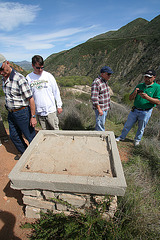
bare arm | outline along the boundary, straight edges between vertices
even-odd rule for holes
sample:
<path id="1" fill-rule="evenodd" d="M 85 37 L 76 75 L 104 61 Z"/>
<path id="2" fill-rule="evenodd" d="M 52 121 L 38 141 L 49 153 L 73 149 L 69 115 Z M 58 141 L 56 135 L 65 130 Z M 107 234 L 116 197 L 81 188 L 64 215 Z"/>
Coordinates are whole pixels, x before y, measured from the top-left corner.
<path id="1" fill-rule="evenodd" d="M 136 88 L 133 93 L 130 94 L 129 99 L 130 101 L 134 100 L 137 94 L 137 90 L 139 90 L 139 88 Z"/>
<path id="2" fill-rule="evenodd" d="M 96 107 L 98 111 L 100 116 L 104 115 L 103 114 L 103 112 L 99 105 L 96 105 Z"/>
<path id="3" fill-rule="evenodd" d="M 32 96 L 29 100 L 30 107 L 31 111 L 31 115 L 30 124 L 32 127 L 35 127 L 37 123 L 37 122 L 36 118 L 31 117 L 34 115 L 35 115 L 35 103 L 33 98 Z"/>
<path id="4" fill-rule="evenodd" d="M 147 100 L 151 103 L 153 104 L 160 105 L 160 100 L 156 98 L 153 98 L 149 96 L 145 93 L 139 93 L 139 94 L 142 98 Z"/>

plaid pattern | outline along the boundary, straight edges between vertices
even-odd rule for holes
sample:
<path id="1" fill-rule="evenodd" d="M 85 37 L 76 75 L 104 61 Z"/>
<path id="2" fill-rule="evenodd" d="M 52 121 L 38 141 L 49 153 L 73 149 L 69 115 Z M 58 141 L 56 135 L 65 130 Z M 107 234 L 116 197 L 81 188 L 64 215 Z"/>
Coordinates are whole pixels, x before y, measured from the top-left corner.
<path id="1" fill-rule="evenodd" d="M 99 105 L 101 107 L 102 111 L 108 111 L 110 108 L 110 98 L 109 89 L 108 85 L 106 81 L 100 77 L 99 77 L 95 79 L 92 84 L 91 89 L 91 98 L 93 106 L 93 109 L 97 109 L 96 106 L 97 105 Z"/>
<path id="2" fill-rule="evenodd" d="M 4 77 L 3 80 L 3 90 L 5 94 L 6 107 L 9 109 L 18 109 L 24 106 L 28 106 L 29 104 L 29 103 L 28 99 L 32 97 L 32 92 L 28 83 L 25 77 L 21 74 L 12 69 L 12 71 L 9 78 L 5 81 Z"/>

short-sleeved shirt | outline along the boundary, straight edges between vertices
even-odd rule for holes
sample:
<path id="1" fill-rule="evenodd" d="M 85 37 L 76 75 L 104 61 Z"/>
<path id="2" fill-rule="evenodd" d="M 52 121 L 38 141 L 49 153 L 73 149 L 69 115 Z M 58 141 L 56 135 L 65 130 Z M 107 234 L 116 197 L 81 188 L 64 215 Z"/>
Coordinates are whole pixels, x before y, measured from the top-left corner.
<path id="1" fill-rule="evenodd" d="M 110 100 L 109 87 L 107 83 L 102 77 L 97 77 L 93 82 L 91 88 L 91 98 L 93 106 L 93 109 L 97 109 L 96 106 L 99 105 L 101 107 L 102 111 L 108 111 L 110 108 Z"/>
<path id="2" fill-rule="evenodd" d="M 149 96 L 153 98 L 158 99 L 160 100 L 160 85 L 155 82 L 151 85 L 146 85 L 145 83 L 141 83 L 136 86 L 136 88 L 138 88 L 148 95 Z M 149 100 L 143 99 L 138 93 L 134 101 L 134 106 L 141 109 L 147 109 L 152 108 L 157 105 L 155 104 L 153 104 L 148 101 Z"/>
<path id="3" fill-rule="evenodd" d="M 12 71 L 8 79 L 6 80 L 5 81 L 3 77 L 3 90 L 5 94 L 5 98 L 6 106 L 8 109 L 18 109 L 24 106 L 28 106 L 29 105 L 29 101 L 28 101 L 32 96 L 32 92 L 30 87 L 25 77 L 21 74 L 12 69 Z"/>

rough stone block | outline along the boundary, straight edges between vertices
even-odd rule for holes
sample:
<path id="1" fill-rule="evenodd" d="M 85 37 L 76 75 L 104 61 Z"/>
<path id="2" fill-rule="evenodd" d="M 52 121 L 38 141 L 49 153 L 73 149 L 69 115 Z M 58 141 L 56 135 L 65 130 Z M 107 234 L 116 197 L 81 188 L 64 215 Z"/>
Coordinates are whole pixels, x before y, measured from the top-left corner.
<path id="1" fill-rule="evenodd" d="M 50 191 L 45 191 L 44 189 L 43 193 L 46 199 L 49 200 L 56 197 L 54 192 Z"/>
<path id="2" fill-rule="evenodd" d="M 54 210 L 55 208 L 55 203 L 47 201 L 42 200 L 35 197 L 25 196 L 24 195 L 23 200 L 24 204 L 34 207 L 43 209 Z"/>
<path id="3" fill-rule="evenodd" d="M 24 190 L 24 189 L 21 191 L 23 195 L 37 197 L 43 199 L 43 197 L 41 193 L 41 190 L 33 190 L 35 189 L 31 190 L 33 189 L 29 190 Z"/>
<path id="4" fill-rule="evenodd" d="M 79 208 L 85 205 L 86 201 L 87 200 L 83 197 L 72 194 L 60 194 L 59 196 L 59 200 L 60 199 L 64 201 L 68 201 L 67 202 L 75 207 Z"/>
<path id="5" fill-rule="evenodd" d="M 56 206 L 57 210 L 62 211 L 67 211 L 67 206 L 57 203 Z"/>
<path id="6" fill-rule="evenodd" d="M 40 208 L 36 208 L 31 206 L 26 206 L 25 213 L 26 217 L 29 218 L 38 218 L 36 219 L 40 218 Z"/>

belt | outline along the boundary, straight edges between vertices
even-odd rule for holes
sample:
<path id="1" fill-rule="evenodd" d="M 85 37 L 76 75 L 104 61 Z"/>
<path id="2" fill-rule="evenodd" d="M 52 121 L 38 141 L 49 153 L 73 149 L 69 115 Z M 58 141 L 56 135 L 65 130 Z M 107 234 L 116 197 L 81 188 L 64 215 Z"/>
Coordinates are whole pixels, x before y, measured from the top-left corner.
<path id="1" fill-rule="evenodd" d="M 153 108 L 151 108 L 143 109 L 135 107 L 134 108 L 141 111 L 147 111 L 151 109 Z"/>
<path id="2" fill-rule="evenodd" d="M 10 112 L 15 112 L 26 108 L 28 106 L 24 106 L 18 109 L 8 109 L 8 108 L 6 109 Z"/>

